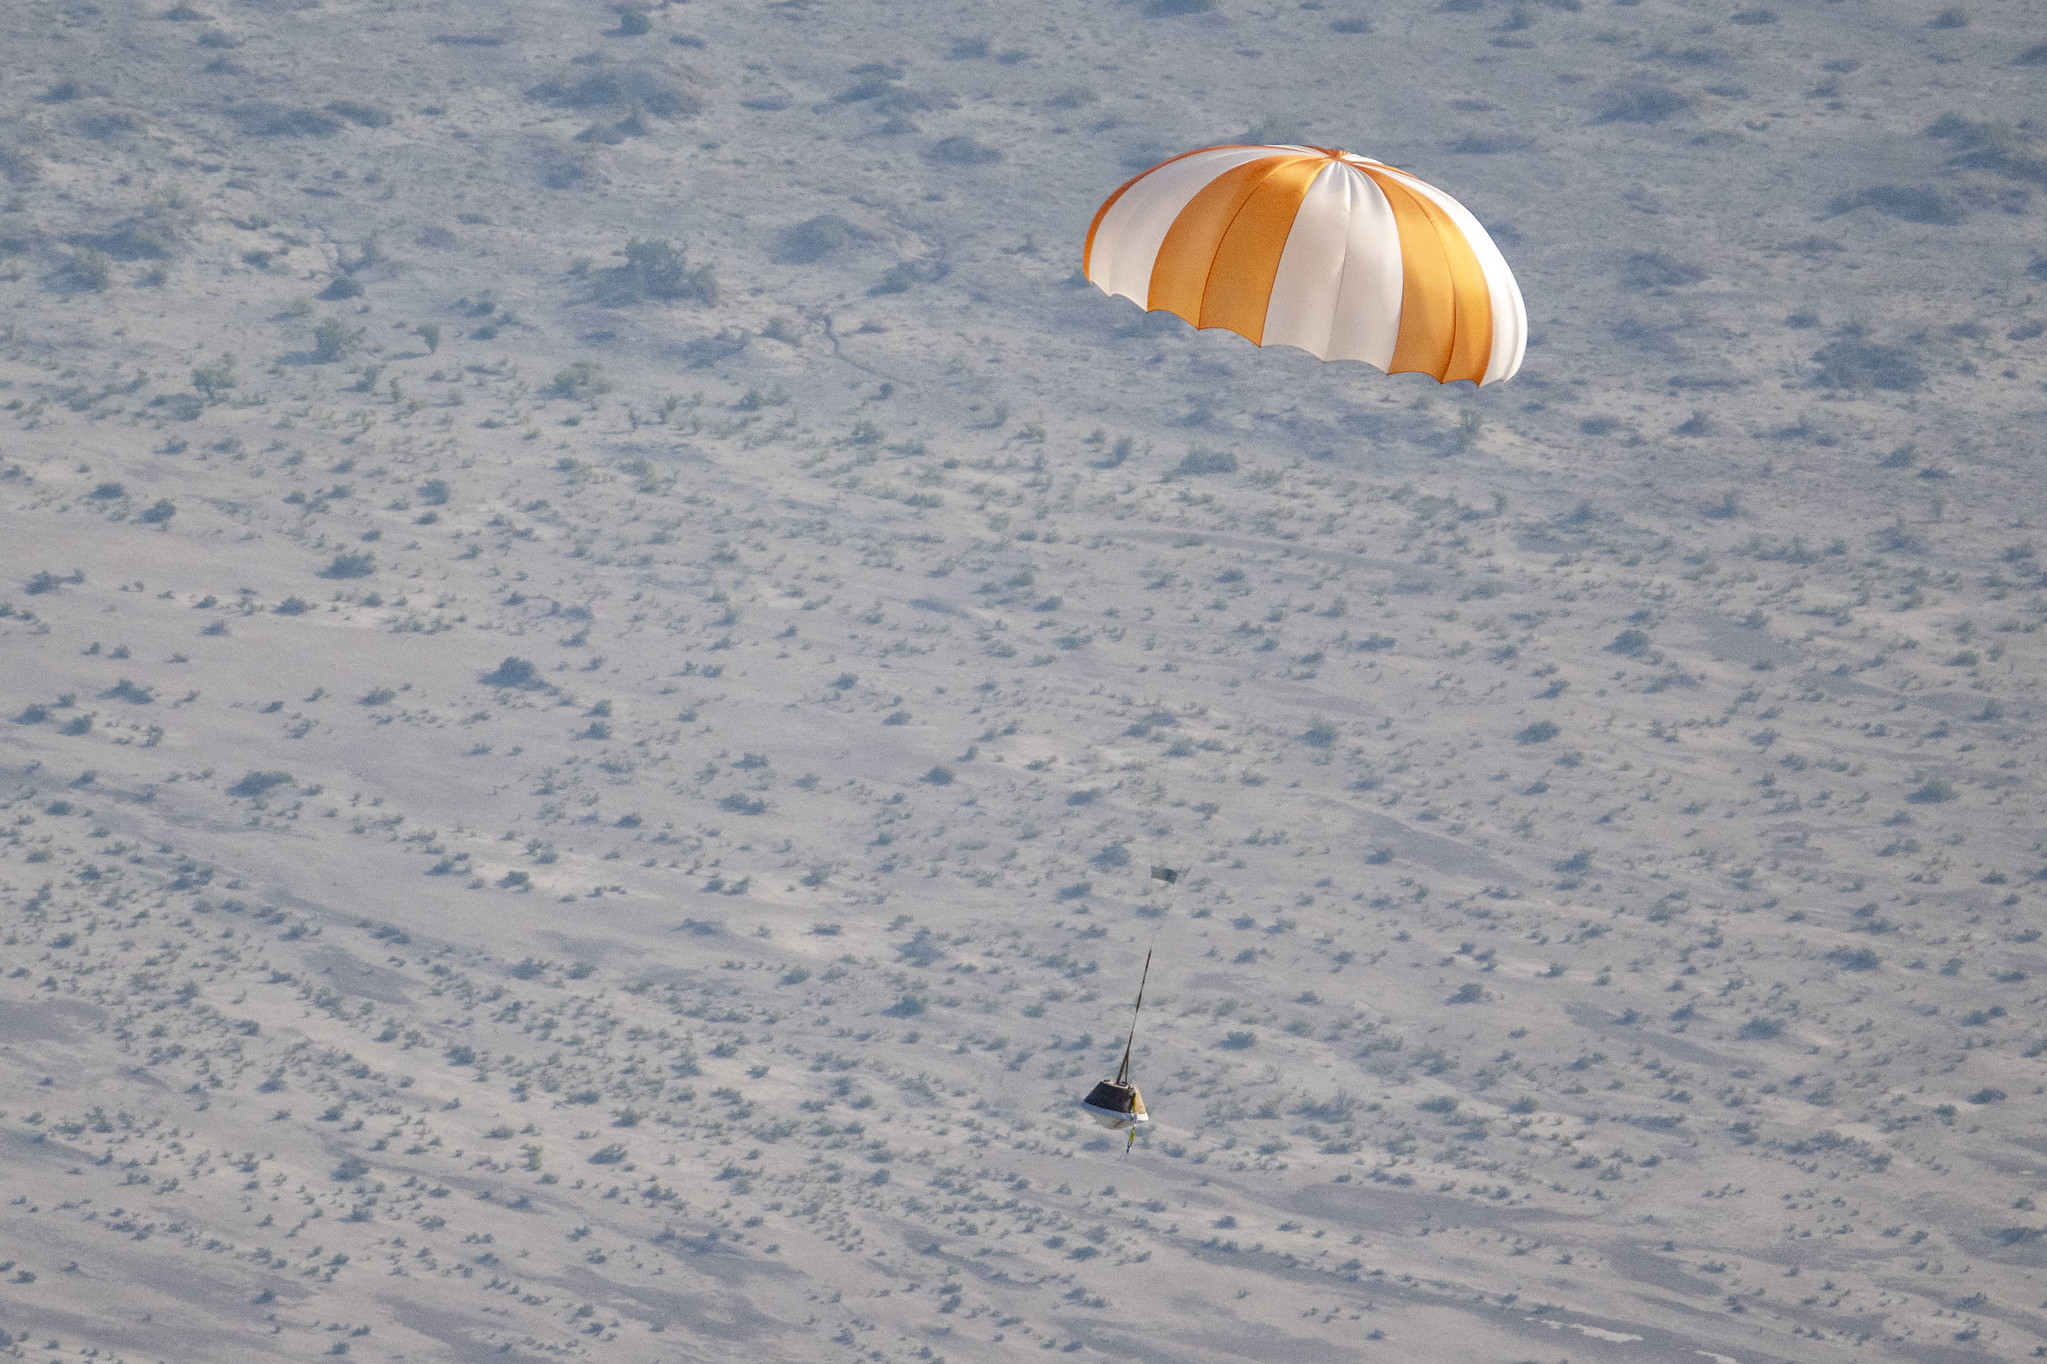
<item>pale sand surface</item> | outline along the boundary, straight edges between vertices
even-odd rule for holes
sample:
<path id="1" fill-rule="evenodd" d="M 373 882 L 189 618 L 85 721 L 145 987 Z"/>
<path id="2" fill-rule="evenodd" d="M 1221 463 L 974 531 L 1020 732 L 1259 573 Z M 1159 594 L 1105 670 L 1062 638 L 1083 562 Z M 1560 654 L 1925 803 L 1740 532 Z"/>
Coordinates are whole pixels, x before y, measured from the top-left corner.
<path id="1" fill-rule="evenodd" d="M 1053 1352 L 1144 1361 L 2025 1359 L 2047 1344 L 2042 1196 L 2040 644 L 2041 210 L 2046 23 L 2025 3 L 1547 4 L 924 5 L 703 0 L 648 9 L 645 34 L 605 5 L 97 0 L 0 8 L 0 1329 L 15 1359 L 1000 1361 Z M 1246 135 L 1347 146 L 1440 183 L 1498 230 L 1536 327 L 1524 374 L 1481 394 L 1196 332 L 1075 283 L 1078 244 L 1098 200 L 1150 157 Z M 1072 1103 L 1116 1064 L 1139 964 L 1157 948 L 1135 1070 L 1155 1118 L 1128 1157 Z M 629 240 L 668 240 L 716 271 L 716 297 L 631 301 L 619 272 Z M 1176 474 L 1189 451 L 1234 454 L 1233 473 Z M 509 655 L 533 665 L 530 686 L 484 681 Z"/>

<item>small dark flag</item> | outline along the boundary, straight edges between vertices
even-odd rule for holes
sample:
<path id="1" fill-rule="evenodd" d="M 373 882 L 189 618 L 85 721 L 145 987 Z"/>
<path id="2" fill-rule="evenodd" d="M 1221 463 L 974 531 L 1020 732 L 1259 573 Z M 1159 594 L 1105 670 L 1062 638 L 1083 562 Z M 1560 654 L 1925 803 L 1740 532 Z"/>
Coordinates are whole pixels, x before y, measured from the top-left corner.
<path id="1" fill-rule="evenodd" d="M 1151 868 L 1150 876 L 1154 879 L 1170 883 L 1176 883 L 1180 878 L 1181 873 L 1177 870 L 1169 867 L 1156 865 Z"/>

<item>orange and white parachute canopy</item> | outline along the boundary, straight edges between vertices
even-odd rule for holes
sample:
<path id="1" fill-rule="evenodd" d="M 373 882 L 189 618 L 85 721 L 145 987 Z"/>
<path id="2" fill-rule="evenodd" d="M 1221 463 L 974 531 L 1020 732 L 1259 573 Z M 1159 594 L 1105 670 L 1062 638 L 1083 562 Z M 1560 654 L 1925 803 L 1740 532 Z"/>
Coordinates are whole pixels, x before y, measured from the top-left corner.
<path id="1" fill-rule="evenodd" d="M 1356 359 L 1390 373 L 1416 372 L 1483 385 L 1510 378 L 1520 367 L 1528 333 L 1525 307 L 1513 274 L 1476 217 L 1448 195 L 1407 173 L 1375 160 L 1331 149 L 1290 146 L 1220 146 L 1189 152 L 1145 171 L 1123 185 L 1099 208 L 1089 231 L 1082 264 L 1087 278 L 1106 291 L 1179 316 L 1198 327 L 1234 330 L 1258 345 L 1293 345 L 1324 359 Z"/>

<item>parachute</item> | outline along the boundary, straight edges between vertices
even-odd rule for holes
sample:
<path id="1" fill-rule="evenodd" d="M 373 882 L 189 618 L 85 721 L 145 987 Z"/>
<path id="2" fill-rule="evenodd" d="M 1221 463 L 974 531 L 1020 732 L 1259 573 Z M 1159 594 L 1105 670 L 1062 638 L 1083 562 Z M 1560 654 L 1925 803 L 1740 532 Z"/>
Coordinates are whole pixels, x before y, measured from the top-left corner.
<path id="1" fill-rule="evenodd" d="M 1510 378 L 1520 367 L 1527 339 L 1526 307 L 1509 266 L 1477 218 L 1450 196 L 1407 173 L 1373 159 L 1327 148 L 1290 146 L 1215 146 L 1177 156 L 1129 180 L 1102 204 L 1089 229 L 1082 263 L 1087 278 L 1112 296 L 1130 297 L 1148 310 L 1170 311 L 1199 328 L 1227 328 L 1260 345 L 1293 345 L 1325 360 L 1357 359 L 1391 374 L 1413 372 L 1483 385 Z"/>

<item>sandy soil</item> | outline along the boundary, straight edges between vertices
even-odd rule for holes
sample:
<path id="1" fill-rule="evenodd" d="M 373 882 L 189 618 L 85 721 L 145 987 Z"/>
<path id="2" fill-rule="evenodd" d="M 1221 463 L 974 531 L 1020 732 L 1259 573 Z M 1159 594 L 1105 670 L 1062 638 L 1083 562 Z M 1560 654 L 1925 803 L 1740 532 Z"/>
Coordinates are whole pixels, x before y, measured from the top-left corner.
<path id="1" fill-rule="evenodd" d="M 2043 27 L 2027 5 L 1552 3 L 909 6 L 879 0 L 410 6 L 313 0 L 150 6 L 18 3 L 0 22 L 0 1356 L 132 1360 L 1006 1360 L 1045 1350 L 1146 1361 L 2019 1359 L 2043 1352 L 2041 822 L 2040 340 Z M 1482 394 L 1195 332 L 1076 282 L 1077 243 L 1099 198 L 1157 155 L 1245 136 L 1347 146 L 1441 183 L 1499 230 L 1537 327 L 1524 374 Z M 1073 1103 L 1116 1064 L 1139 964 L 1157 950 L 1135 1069 L 1155 1118 L 1128 1156 Z"/>

